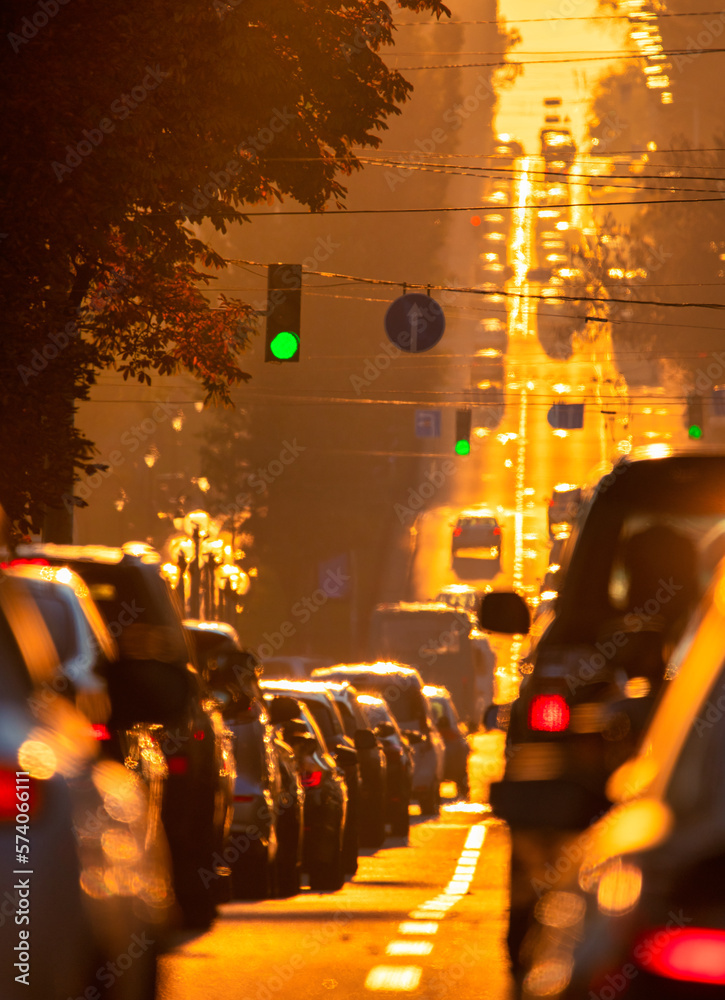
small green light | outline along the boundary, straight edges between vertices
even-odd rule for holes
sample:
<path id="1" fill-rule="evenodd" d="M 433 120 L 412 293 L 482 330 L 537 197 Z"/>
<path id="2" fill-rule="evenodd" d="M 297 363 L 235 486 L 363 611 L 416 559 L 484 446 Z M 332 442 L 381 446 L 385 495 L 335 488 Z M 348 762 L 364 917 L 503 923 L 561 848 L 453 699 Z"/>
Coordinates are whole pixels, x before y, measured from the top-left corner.
<path id="1" fill-rule="evenodd" d="M 280 360 L 288 360 L 296 354 L 299 348 L 299 337 L 294 333 L 287 331 L 281 331 L 272 340 L 269 345 L 269 349 L 274 357 Z"/>
<path id="2" fill-rule="evenodd" d="M 468 455 L 470 452 L 470 441 L 463 439 L 457 441 L 455 445 L 455 453 L 459 455 Z"/>
<path id="3" fill-rule="evenodd" d="M 688 432 L 688 436 L 692 439 L 700 439 L 703 433 L 702 428 L 696 424 L 694 424 L 689 427 Z"/>

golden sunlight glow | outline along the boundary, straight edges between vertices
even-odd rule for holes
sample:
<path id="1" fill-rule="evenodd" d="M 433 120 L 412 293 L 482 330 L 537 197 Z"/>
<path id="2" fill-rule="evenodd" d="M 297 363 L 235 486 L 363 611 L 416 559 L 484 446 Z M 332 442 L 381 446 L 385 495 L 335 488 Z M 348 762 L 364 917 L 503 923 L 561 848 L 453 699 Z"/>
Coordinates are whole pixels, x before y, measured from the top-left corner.
<path id="1" fill-rule="evenodd" d="M 35 739 L 28 739 L 20 747 L 18 751 L 18 763 L 20 769 L 27 772 L 31 777 L 42 780 L 47 780 L 55 774 L 58 766 L 56 755 L 52 748 L 45 742 Z"/>
<path id="2" fill-rule="evenodd" d="M 642 870 L 637 866 L 630 863 L 623 863 L 619 857 L 608 864 L 600 878 L 597 888 L 597 901 L 600 911 L 608 915 L 620 915 L 631 911 L 635 906 L 640 898 L 642 886 Z"/>

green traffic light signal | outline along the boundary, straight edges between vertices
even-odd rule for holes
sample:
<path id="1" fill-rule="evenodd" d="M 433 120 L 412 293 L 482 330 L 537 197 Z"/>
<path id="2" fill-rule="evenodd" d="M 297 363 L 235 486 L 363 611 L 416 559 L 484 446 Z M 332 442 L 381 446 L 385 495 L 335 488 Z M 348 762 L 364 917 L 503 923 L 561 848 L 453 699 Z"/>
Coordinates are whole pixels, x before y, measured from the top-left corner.
<path id="1" fill-rule="evenodd" d="M 300 264 L 273 264 L 268 266 L 265 357 L 265 361 L 280 362 L 300 362 L 301 298 L 301 286 L 302 270 Z"/>
<path id="2" fill-rule="evenodd" d="M 692 439 L 698 440 L 703 437 L 703 432 L 702 427 L 696 424 L 691 424 L 688 429 L 688 436 Z"/>
<path id="3" fill-rule="evenodd" d="M 274 336 L 270 342 L 269 347 L 271 353 L 274 358 L 280 360 L 291 360 L 299 350 L 300 341 L 298 335 L 290 331 L 281 331 Z"/>
<path id="4" fill-rule="evenodd" d="M 457 455 L 466 455 L 470 454 L 470 441 L 472 414 L 470 409 L 460 409 L 456 411 L 456 425 L 454 450 Z"/>

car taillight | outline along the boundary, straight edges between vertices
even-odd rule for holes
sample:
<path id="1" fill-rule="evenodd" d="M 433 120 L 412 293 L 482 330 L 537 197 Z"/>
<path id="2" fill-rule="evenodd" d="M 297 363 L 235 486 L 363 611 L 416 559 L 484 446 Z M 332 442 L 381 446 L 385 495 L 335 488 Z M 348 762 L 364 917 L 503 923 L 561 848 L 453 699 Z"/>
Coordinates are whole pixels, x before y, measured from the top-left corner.
<path id="1" fill-rule="evenodd" d="M 234 802 L 238 802 L 243 803 L 250 802 L 254 801 L 254 796 L 250 795 L 233 795 Z"/>
<path id="2" fill-rule="evenodd" d="M 174 757 L 173 756 L 168 758 L 168 770 L 170 775 L 182 775 L 187 773 L 188 769 L 188 762 L 187 758 L 182 756 Z"/>
<path id="3" fill-rule="evenodd" d="M 200 741 L 204 740 L 205 736 L 204 730 L 201 729 L 194 732 L 193 737 L 195 740 Z"/>
<path id="4" fill-rule="evenodd" d="M 93 736 L 96 740 L 103 741 L 111 740 L 111 735 L 109 730 L 105 724 L 92 724 L 91 727 Z"/>
<path id="5" fill-rule="evenodd" d="M 25 775 L 19 776 L 16 770 L 1 768 L 0 773 L 0 822 L 11 822 L 22 825 L 35 812 L 37 804 L 37 782 Z"/>
<path id="6" fill-rule="evenodd" d="M 528 722 L 530 730 L 549 732 L 560 732 L 567 729 L 570 719 L 570 712 L 568 704 L 561 694 L 541 694 L 536 696 L 530 701 L 528 716 Z"/>
<path id="7" fill-rule="evenodd" d="M 649 932 L 640 939 L 633 953 L 639 964 L 648 971 L 665 978 L 683 981 L 716 984 L 725 984 L 725 930 L 706 928 L 691 928 L 673 929 L 663 927 Z"/>
<path id="8" fill-rule="evenodd" d="M 502 533 L 500 527 L 495 527 L 493 530 L 493 534 L 494 536 L 498 536 Z"/>
<path id="9" fill-rule="evenodd" d="M 462 533 L 462 528 L 460 527 L 455 527 L 453 531 L 453 537 L 459 537 Z"/>
<path id="10" fill-rule="evenodd" d="M 301 780 L 303 785 L 306 789 L 317 787 L 320 785 L 322 778 L 322 771 L 311 771 L 301 773 Z"/>

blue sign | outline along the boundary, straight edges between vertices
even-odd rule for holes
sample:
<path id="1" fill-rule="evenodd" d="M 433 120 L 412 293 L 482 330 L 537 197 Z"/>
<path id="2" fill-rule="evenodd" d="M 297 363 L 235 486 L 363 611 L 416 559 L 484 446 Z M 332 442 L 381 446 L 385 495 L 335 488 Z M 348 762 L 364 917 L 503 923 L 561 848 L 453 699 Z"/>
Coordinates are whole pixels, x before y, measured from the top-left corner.
<path id="1" fill-rule="evenodd" d="M 433 298 L 421 293 L 408 293 L 396 299 L 387 310 L 384 323 L 387 337 L 402 350 L 412 353 L 420 353 L 429 350 L 439 342 L 445 329 L 445 320 L 442 308 Z"/>
<path id="2" fill-rule="evenodd" d="M 415 435 L 419 438 L 432 438 L 441 436 L 441 410 L 436 410 L 416 409 L 415 414 Z"/>
<path id="3" fill-rule="evenodd" d="M 548 412 L 547 417 L 548 422 L 552 428 L 559 429 L 577 429 L 583 427 L 583 419 L 584 403 L 561 403 L 559 402 L 552 405 Z"/>

